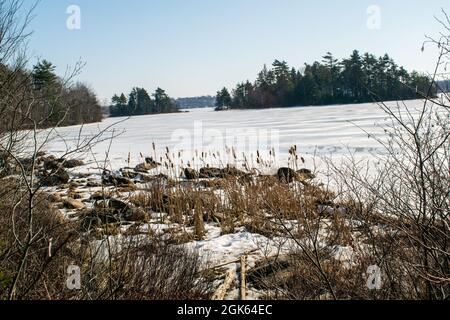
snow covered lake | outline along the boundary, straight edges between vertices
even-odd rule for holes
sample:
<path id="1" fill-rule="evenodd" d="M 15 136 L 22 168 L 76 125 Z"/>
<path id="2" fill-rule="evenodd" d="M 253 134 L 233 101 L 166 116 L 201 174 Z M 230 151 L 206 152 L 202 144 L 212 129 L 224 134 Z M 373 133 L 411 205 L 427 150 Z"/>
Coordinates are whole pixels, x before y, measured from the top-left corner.
<path id="1" fill-rule="evenodd" d="M 199 109 L 186 113 L 142 116 L 130 118 L 109 118 L 98 124 L 60 128 L 53 133 L 51 141 L 45 148 L 49 153 L 62 155 L 69 149 L 73 149 L 79 140 L 88 139 L 102 130 L 108 128 L 101 139 L 105 139 L 80 156 L 87 164 L 75 170 L 88 171 L 94 176 L 101 172 L 94 160 L 101 162 L 107 157 L 110 169 L 117 169 L 142 163 L 146 156 L 156 156 L 157 160 L 169 149 L 169 157 L 177 164 L 194 160 L 194 166 L 200 166 L 231 163 L 235 162 L 231 148 L 235 148 L 237 158 L 242 158 L 241 153 L 249 157 L 256 157 L 257 150 L 265 160 L 268 150 L 275 151 L 272 166 L 274 170 L 286 165 L 289 157 L 289 150 L 293 145 L 297 145 L 297 154 L 307 162 L 300 165 L 310 169 L 318 162 L 318 179 L 322 178 L 321 156 L 331 156 L 338 159 L 351 153 L 359 160 L 372 160 L 383 151 L 371 135 L 382 137 L 385 133 L 382 127 L 388 124 L 387 114 L 376 104 L 255 110 L 215 112 L 211 109 Z M 205 234 L 201 241 L 191 240 L 182 244 L 185 248 L 198 252 L 204 261 L 217 268 L 235 272 L 239 269 L 240 257 L 246 256 L 249 268 L 253 268 L 265 258 L 287 253 L 299 247 L 285 235 L 270 237 L 240 224 L 230 233 L 225 232 L 219 222 L 210 222 L 205 225 Z M 140 226 L 138 238 L 144 236 L 150 231 L 151 235 L 167 236 L 166 231 L 194 233 L 194 226 L 188 228 L 170 220 L 166 212 L 152 212 L 152 219 Z M 347 244 L 330 245 L 326 242 L 327 232 L 319 232 L 319 245 L 328 248 L 335 259 L 350 267 L 356 256 L 355 247 Z M 423 102 L 418 100 L 407 102 L 411 116 L 416 116 Z M 106 238 L 118 247 L 130 238 L 119 235 Z M 84 189 L 83 198 L 90 199 L 93 192 L 104 190 L 101 185 Z M 263 292 L 249 286 L 248 299 L 257 299 L 262 296 Z M 109 244 L 103 239 L 94 244 L 106 254 Z M 239 290 L 235 285 L 226 298 L 236 300 L 239 296 Z M 223 204 L 228 201 L 223 190 L 214 190 Z M 298 221 L 288 219 L 285 224 L 293 229 L 298 229 Z M 121 201 L 126 201 L 130 195 L 128 191 L 122 193 Z M 64 214 L 68 217 L 75 212 L 65 210 Z M 332 222 L 323 219 L 324 227 Z M 396 102 L 390 102 L 388 106 L 396 107 Z M 328 207 L 331 213 L 336 211 L 333 207 Z M 357 250 L 365 250 L 362 244 Z M 404 115 L 405 110 L 398 109 Z M 346 223 L 357 223 L 350 220 Z M 116 135 L 114 139 L 107 138 Z"/>
<path id="2" fill-rule="evenodd" d="M 175 163 L 183 159 L 184 163 L 201 158 L 201 151 L 205 152 L 203 158 L 206 163 L 232 163 L 234 159 L 231 147 L 235 148 L 236 157 L 241 159 L 243 153 L 255 161 L 257 149 L 264 160 L 271 156 L 269 150 L 275 150 L 274 162 L 286 166 L 290 147 L 296 145 L 298 155 L 306 159 L 307 165 L 311 166 L 313 155 L 339 157 L 353 152 L 357 158 L 370 157 L 381 151 L 377 142 L 366 133 L 378 135 L 384 133 L 380 126 L 386 124 L 386 115 L 377 104 L 359 104 L 357 105 L 345 105 L 256 110 L 243 110 L 215 112 L 211 109 L 196 109 L 186 113 L 143 116 L 128 118 L 107 118 L 102 123 L 83 126 L 80 136 L 87 138 L 105 128 L 109 129 L 102 135 L 104 139 L 116 134 L 115 139 L 108 139 L 97 144 L 86 154 L 81 157 L 88 161 L 104 161 L 109 150 L 108 161 L 112 169 L 128 165 L 130 159 L 130 166 L 142 162 L 142 157 L 155 155 L 158 160 L 169 149 Z M 45 149 L 51 153 L 60 154 L 76 145 L 80 132 L 81 126 L 58 128 Z M 424 102 L 418 100 L 406 102 L 410 108 L 420 108 Z M 395 101 L 387 104 L 395 108 Z M 153 149 L 153 142 L 156 147 L 156 154 Z"/>

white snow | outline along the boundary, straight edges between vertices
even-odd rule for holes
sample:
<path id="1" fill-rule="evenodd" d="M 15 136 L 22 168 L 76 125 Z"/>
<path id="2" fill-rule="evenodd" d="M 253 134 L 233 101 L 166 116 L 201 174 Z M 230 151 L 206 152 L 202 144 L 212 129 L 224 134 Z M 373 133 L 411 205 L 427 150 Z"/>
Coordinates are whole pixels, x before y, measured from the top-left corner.
<path id="1" fill-rule="evenodd" d="M 182 159 L 184 164 L 195 158 L 195 166 L 201 166 L 207 163 L 225 164 L 235 162 L 231 148 L 235 148 L 236 157 L 242 160 L 242 152 L 246 153 L 249 162 L 255 163 L 257 149 L 262 155 L 263 159 L 270 160 L 268 150 L 274 146 L 276 157 L 270 162 L 286 165 L 289 148 L 294 145 L 298 146 L 298 154 L 307 160 L 306 166 L 313 168 L 313 154 L 337 157 L 345 155 L 350 151 L 358 158 L 370 158 L 375 153 L 381 151 L 378 144 L 362 130 L 378 135 L 384 134 L 379 125 L 386 124 L 387 117 L 377 104 L 361 104 L 355 105 L 253 110 L 241 110 L 221 112 L 215 112 L 211 109 L 197 109 L 187 113 L 141 116 L 128 119 L 120 118 L 109 118 L 98 124 L 84 125 L 82 132 L 82 138 L 90 137 L 105 128 L 109 128 L 102 139 L 117 135 L 112 141 L 106 140 L 97 144 L 83 157 L 91 164 L 85 168 L 98 167 L 93 161 L 104 162 L 109 150 L 108 162 L 111 168 L 117 169 L 129 165 L 133 166 L 144 161 L 141 156 L 155 156 L 152 146 L 155 142 L 157 159 L 165 158 L 166 146 L 170 149 L 170 158 L 178 165 Z M 61 154 L 75 146 L 79 138 L 80 126 L 57 128 L 46 149 L 51 153 Z M 424 103 L 418 100 L 406 102 L 411 108 L 419 108 Z M 203 150 L 205 153 L 203 162 L 199 159 Z M 397 104 L 392 102 L 387 104 L 393 107 Z"/>

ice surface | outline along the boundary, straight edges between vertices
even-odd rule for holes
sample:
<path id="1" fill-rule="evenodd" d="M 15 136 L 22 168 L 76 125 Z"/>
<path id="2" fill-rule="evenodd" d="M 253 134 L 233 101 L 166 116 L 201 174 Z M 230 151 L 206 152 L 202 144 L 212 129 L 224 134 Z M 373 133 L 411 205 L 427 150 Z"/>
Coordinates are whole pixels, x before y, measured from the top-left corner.
<path id="1" fill-rule="evenodd" d="M 299 155 L 311 161 L 313 154 L 339 156 L 353 152 L 358 157 L 364 158 L 380 151 L 379 146 L 364 130 L 376 135 L 384 133 L 379 126 L 386 123 L 387 117 L 377 104 L 360 104 L 356 105 L 332 106 L 255 110 L 241 110 L 221 112 L 215 112 L 211 109 L 199 109 L 186 113 L 142 116 L 128 119 L 120 118 L 107 118 L 102 123 L 83 126 L 82 137 L 87 138 L 110 126 L 102 138 L 118 135 L 112 141 L 106 140 L 95 145 L 84 158 L 88 161 L 104 161 L 109 150 L 108 163 L 113 169 L 142 162 L 141 156 L 154 156 L 153 143 L 156 147 L 156 155 L 158 159 L 166 153 L 166 147 L 170 148 L 170 156 L 177 164 L 181 159 L 186 163 L 196 157 L 197 165 L 203 164 L 198 159 L 202 151 L 212 153 L 204 156 L 206 162 L 215 162 L 220 157 L 225 159 L 220 163 L 234 161 L 230 149 L 234 147 L 238 158 L 242 158 L 242 152 L 246 153 L 248 159 L 256 159 L 256 150 L 267 156 L 267 150 L 274 146 L 277 163 L 286 163 L 290 146 L 297 145 Z M 81 126 L 58 128 L 46 148 L 50 153 L 62 154 L 77 144 Z M 406 102 L 411 107 L 420 107 L 423 102 L 418 100 Z M 396 102 L 390 102 L 389 106 L 395 106 Z"/>

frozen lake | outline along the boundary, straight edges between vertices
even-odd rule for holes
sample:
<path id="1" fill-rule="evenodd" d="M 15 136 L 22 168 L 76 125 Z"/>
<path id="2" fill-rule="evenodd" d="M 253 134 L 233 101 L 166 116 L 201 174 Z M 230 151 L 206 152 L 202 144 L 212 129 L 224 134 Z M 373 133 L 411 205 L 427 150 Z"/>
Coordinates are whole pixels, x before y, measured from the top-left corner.
<path id="1" fill-rule="evenodd" d="M 114 169 L 128 165 L 130 159 L 130 166 L 142 162 L 142 156 L 154 156 L 153 143 L 156 147 L 156 157 L 159 161 L 168 148 L 175 163 L 185 163 L 194 161 L 194 165 L 202 165 L 201 152 L 206 152 L 203 156 L 204 161 L 213 164 L 234 163 L 232 147 L 237 158 L 241 159 L 244 152 L 249 159 L 256 159 L 257 149 L 264 160 L 272 157 L 272 161 L 285 165 L 288 158 L 290 146 L 297 145 L 297 155 L 305 158 L 307 162 L 312 161 L 313 155 L 339 157 L 353 152 L 358 158 L 370 157 L 381 151 L 378 144 L 365 131 L 378 135 L 382 133 L 380 126 L 386 123 L 386 115 L 377 104 L 359 104 L 357 105 L 286 108 L 282 109 L 246 110 L 215 112 L 211 109 L 196 109 L 186 113 L 142 116 L 128 119 L 122 118 L 107 118 L 102 123 L 83 126 L 81 136 L 86 138 L 110 126 L 102 137 L 107 138 L 113 134 L 118 135 L 112 141 L 108 139 L 97 144 L 86 154 L 80 157 L 88 161 L 104 161 L 109 149 L 108 164 Z M 58 128 L 45 149 L 52 153 L 61 154 L 75 145 L 80 133 L 80 126 Z M 407 102 L 410 107 L 420 107 L 423 102 L 418 100 Z M 275 157 L 271 156 L 269 150 L 275 150 Z M 392 102 L 387 104 L 394 107 L 396 103 Z"/>

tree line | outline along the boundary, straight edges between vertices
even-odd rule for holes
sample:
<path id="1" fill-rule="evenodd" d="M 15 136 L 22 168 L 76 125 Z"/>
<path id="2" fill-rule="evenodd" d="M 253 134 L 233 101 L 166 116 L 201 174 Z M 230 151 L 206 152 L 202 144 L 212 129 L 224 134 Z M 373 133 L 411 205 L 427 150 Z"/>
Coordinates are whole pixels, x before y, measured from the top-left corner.
<path id="1" fill-rule="evenodd" d="M 423 95 L 418 93 L 426 94 L 430 84 L 428 77 L 415 71 L 409 73 L 405 68 L 400 66 L 387 54 L 377 58 L 374 54 L 367 53 L 361 54 L 355 49 L 349 58 L 338 60 L 329 52 L 323 57 L 321 62 L 316 61 L 312 64 L 305 64 L 303 68 L 297 69 L 290 67 L 286 61 L 275 60 L 270 69 L 265 65 L 254 82 L 247 81 L 239 83 L 231 92 L 225 87 L 217 93 L 216 108 L 220 110 L 227 108 L 267 108 L 297 106 L 363 103 L 376 101 L 417 99 Z"/>
<path id="2" fill-rule="evenodd" d="M 112 98 L 112 104 L 110 107 L 110 117 L 137 116 L 150 114 L 173 113 L 179 111 L 176 101 L 170 97 L 163 89 L 157 88 L 154 93 L 150 96 L 148 92 L 143 88 L 136 87 L 132 89 L 131 93 L 126 97 L 123 93 L 119 95 L 115 94 Z"/>
<path id="3" fill-rule="evenodd" d="M 212 96 L 201 96 L 197 97 L 193 97 L 179 98 L 176 101 L 180 109 L 201 108 L 212 108 L 215 106 L 216 98 Z"/>
<path id="4" fill-rule="evenodd" d="M 4 98 L 0 99 L 0 112 L 2 116 L 0 123 L 5 128 L 13 126 L 20 129 L 37 128 L 45 128 L 57 126 L 65 126 L 88 123 L 98 122 L 102 120 L 102 114 L 100 105 L 94 92 L 86 85 L 82 83 L 72 83 L 66 79 L 59 78 L 55 72 L 55 66 L 47 60 L 41 60 L 30 70 L 26 70 L 23 66 L 19 67 L 0 64 L 0 95 Z"/>

